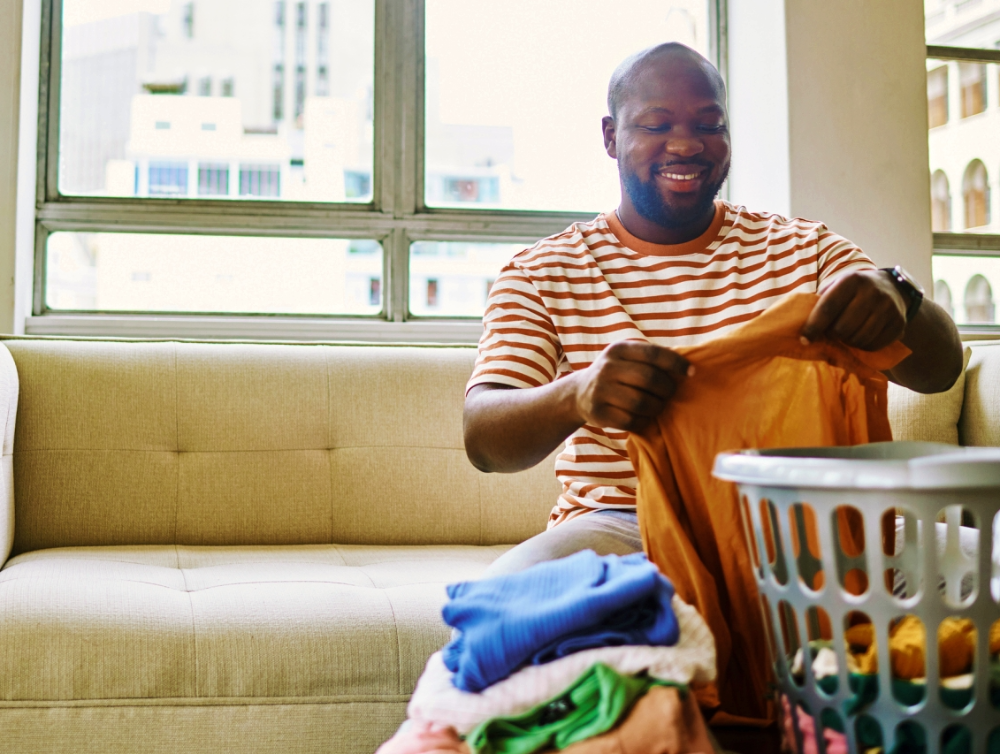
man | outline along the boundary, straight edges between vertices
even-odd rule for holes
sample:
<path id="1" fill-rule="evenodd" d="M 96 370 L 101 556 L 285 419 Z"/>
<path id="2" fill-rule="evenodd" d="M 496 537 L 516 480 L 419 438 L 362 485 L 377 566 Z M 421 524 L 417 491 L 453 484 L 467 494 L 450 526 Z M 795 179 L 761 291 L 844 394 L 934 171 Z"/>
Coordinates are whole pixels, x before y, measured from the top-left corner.
<path id="1" fill-rule="evenodd" d="M 962 368 L 961 344 L 955 326 L 943 310 L 889 271 L 879 271 L 861 250 L 820 223 L 760 213 L 715 200 L 730 168 L 730 141 L 724 84 L 717 70 L 695 51 L 673 42 L 645 50 L 622 63 L 611 78 L 608 97 L 609 114 L 602 123 L 606 152 L 618 162 L 622 199 L 617 211 L 574 226 L 513 257 L 491 289 L 477 364 L 468 386 L 465 408 L 465 445 L 471 462 L 485 472 L 515 472 L 535 465 L 566 441 L 555 468 L 564 488 L 545 532 L 512 549 L 489 567 L 488 576 L 511 572 L 583 549 L 622 554 L 642 550 L 635 513 L 635 475 L 625 450 L 626 435 L 658 417 L 682 381 L 699 377 L 671 347 L 701 342 L 748 321 L 789 292 L 819 292 L 820 298 L 802 332 L 802 338 L 832 337 L 857 348 L 874 351 L 900 339 L 913 353 L 886 376 L 918 392 L 939 392 L 953 385 Z"/>

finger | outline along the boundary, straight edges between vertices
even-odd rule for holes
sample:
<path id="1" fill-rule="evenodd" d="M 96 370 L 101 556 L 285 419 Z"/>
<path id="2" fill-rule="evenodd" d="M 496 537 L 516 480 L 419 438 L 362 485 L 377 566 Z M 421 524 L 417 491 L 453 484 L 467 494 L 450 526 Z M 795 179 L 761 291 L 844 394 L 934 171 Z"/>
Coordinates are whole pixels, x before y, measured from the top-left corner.
<path id="1" fill-rule="evenodd" d="M 870 340 L 867 344 L 858 347 L 868 351 L 878 351 L 901 338 L 905 329 L 905 325 L 901 327 L 894 321 L 890 319 L 889 321 L 883 320 L 879 323 L 879 327 L 878 331 Z"/>
<path id="2" fill-rule="evenodd" d="M 850 341 L 844 340 L 845 344 L 863 350 L 875 350 L 878 348 L 872 348 L 872 344 L 877 342 L 879 337 L 886 328 L 886 316 L 887 312 L 881 311 L 876 311 L 871 313 L 861 326 L 856 330 Z"/>
<path id="3" fill-rule="evenodd" d="M 620 384 L 634 388 L 662 399 L 668 399 L 675 391 L 679 376 L 675 373 L 670 373 L 649 365 L 635 362 L 623 362 L 628 366 L 616 370 L 612 379 Z"/>
<path id="4" fill-rule="evenodd" d="M 833 284 L 823 293 L 811 312 L 801 332 L 801 336 L 808 341 L 814 340 L 827 332 L 828 328 L 838 319 L 841 313 L 854 298 L 856 283 L 851 276 L 841 278 Z"/>
<path id="5" fill-rule="evenodd" d="M 608 347 L 609 356 L 626 361 L 643 363 L 680 376 L 687 375 L 690 366 L 689 362 L 673 350 L 649 342 L 634 340 L 626 340 L 615 343 Z"/>
<path id="6" fill-rule="evenodd" d="M 616 408 L 636 417 L 656 417 L 662 412 L 666 405 L 666 399 L 655 396 L 643 391 L 621 384 L 617 389 L 610 389 L 596 396 L 598 403 Z"/>
<path id="7" fill-rule="evenodd" d="M 878 307 L 873 305 L 872 301 L 861 296 L 855 296 L 847 305 L 828 329 L 827 334 L 838 339 L 847 344 L 851 344 L 857 340 L 862 330 L 872 315 L 876 312 Z"/>

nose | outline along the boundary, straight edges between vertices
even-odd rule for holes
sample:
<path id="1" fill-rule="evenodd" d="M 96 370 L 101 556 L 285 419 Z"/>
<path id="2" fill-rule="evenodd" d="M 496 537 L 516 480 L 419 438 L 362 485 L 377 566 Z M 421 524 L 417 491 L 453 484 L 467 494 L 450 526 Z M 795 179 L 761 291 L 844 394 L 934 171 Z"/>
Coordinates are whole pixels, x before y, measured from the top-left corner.
<path id="1" fill-rule="evenodd" d="M 665 147 L 667 153 L 673 155 L 684 157 L 689 157 L 697 155 L 704 151 L 704 145 L 700 139 L 691 136 L 677 135 L 667 140 Z"/>

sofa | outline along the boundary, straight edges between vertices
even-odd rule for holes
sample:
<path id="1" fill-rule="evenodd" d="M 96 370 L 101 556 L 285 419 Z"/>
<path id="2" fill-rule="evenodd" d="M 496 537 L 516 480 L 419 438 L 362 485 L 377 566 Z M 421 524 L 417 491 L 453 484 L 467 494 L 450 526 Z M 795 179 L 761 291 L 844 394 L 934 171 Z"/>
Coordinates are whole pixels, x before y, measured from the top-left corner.
<path id="1" fill-rule="evenodd" d="M 449 637 L 440 617 L 445 583 L 476 578 L 505 549 L 542 530 L 558 491 L 550 459 L 520 475 L 481 474 L 466 459 L 462 441 L 462 394 L 476 354 L 472 347 L 244 344 L 7 338 L 0 347 L 0 414 L 3 418 L 0 511 L 0 736 L 3 752 L 300 752 L 368 754 L 398 726 L 425 659 Z M 951 392 L 923 397 L 895 388 L 889 398 L 899 438 L 1000 446 L 1000 342 L 973 344 L 968 370 Z"/>

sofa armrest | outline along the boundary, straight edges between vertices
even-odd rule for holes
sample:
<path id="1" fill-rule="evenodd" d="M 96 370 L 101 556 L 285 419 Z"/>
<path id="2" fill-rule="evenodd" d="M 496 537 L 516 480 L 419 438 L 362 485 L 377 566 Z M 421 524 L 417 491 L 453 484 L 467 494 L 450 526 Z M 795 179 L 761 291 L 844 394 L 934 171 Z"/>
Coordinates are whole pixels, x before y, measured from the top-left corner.
<path id="1" fill-rule="evenodd" d="M 0 344 L 0 423 L 0 437 L 2 441 L 0 448 L 0 567 L 8 558 L 12 548 L 14 536 L 14 495 L 13 472 L 13 453 L 14 435 L 19 389 L 19 380 L 14 360 L 6 347 Z"/>

